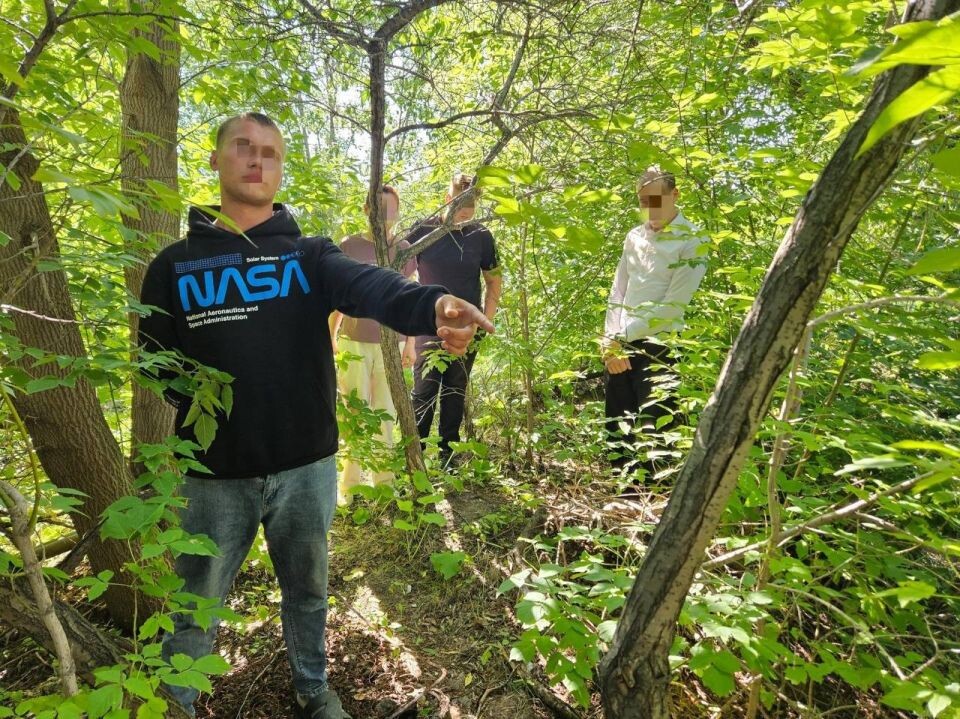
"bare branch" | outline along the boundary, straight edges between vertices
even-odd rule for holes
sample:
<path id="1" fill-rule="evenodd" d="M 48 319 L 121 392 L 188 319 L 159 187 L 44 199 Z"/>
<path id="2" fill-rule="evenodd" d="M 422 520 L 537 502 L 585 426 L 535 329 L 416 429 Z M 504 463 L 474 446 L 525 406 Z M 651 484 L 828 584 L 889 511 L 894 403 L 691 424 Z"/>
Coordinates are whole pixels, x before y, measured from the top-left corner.
<path id="1" fill-rule="evenodd" d="M 350 30 L 346 29 L 341 25 L 325 17 L 320 10 L 313 5 L 309 0 L 299 0 L 323 31 L 332 36 L 340 39 L 352 46 L 366 50 L 368 44 L 368 40 L 362 33 L 351 28 Z"/>
<path id="2" fill-rule="evenodd" d="M 452 0 L 413 0 L 406 5 L 402 6 L 397 12 L 380 26 L 374 35 L 374 40 L 388 41 L 414 19 L 418 15 L 427 10 L 454 1 Z"/>
<path id="3" fill-rule="evenodd" d="M 908 491 L 921 481 L 930 477 L 932 473 L 924 473 L 874 493 L 865 499 L 860 499 L 846 505 L 835 505 L 834 509 L 822 513 L 805 523 L 791 527 L 782 532 L 777 546 L 782 547 L 795 537 L 819 527 L 854 516 L 877 503 L 881 499 Z M 712 569 L 723 566 L 749 553 L 760 550 L 768 544 L 768 540 L 762 540 L 726 553 L 703 563 L 702 569 Z"/>
<path id="4" fill-rule="evenodd" d="M 474 117 L 485 117 L 494 114 L 492 110 L 485 109 L 483 110 L 474 110 L 457 113 L 443 120 L 431 122 L 414 123 L 398 127 L 385 136 L 385 142 L 388 142 L 395 137 L 404 133 L 416 130 L 437 129 L 447 126 L 465 118 Z"/>

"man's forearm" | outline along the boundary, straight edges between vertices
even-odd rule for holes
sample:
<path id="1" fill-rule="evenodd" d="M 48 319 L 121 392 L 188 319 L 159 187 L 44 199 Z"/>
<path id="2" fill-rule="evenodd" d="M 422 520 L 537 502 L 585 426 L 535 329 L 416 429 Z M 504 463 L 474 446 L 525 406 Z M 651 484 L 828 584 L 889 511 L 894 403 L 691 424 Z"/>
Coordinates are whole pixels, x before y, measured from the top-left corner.
<path id="1" fill-rule="evenodd" d="M 498 275 L 485 276 L 485 280 L 484 307 L 483 309 L 485 316 L 492 321 L 498 307 L 500 298 L 502 293 L 502 277 Z"/>

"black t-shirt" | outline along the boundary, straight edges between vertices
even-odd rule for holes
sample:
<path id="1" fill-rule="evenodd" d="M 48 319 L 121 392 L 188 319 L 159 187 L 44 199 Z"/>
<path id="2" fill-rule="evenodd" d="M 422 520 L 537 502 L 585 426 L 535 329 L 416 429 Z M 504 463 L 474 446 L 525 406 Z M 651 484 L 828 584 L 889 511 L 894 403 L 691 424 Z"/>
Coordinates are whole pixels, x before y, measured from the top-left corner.
<path id="1" fill-rule="evenodd" d="M 219 479 L 259 477 L 300 466 L 336 453 L 338 438 L 335 407 L 335 372 L 327 318 L 334 309 L 355 317 L 369 317 L 407 336 L 435 332 L 435 303 L 444 288 L 417 285 L 394 271 L 357 262 L 343 254 L 328 238 L 304 237 L 288 209 L 276 204 L 272 218 L 240 235 L 215 227 L 213 218 L 195 207 L 190 210 L 188 237 L 165 248 L 149 265 L 143 284 L 142 302 L 162 309 L 140 320 L 140 338 L 147 350 L 179 350 L 183 355 L 233 375 L 233 408 L 230 416 L 217 415 L 218 428 L 211 447 L 197 456 Z M 194 427 L 182 427 L 190 402 L 178 404 L 177 431 L 182 438 L 193 439 Z"/>
<path id="2" fill-rule="evenodd" d="M 481 308 L 481 271 L 490 271 L 499 265 L 493 234 L 480 223 L 470 223 L 459 229 L 448 230 L 442 238 L 417 255 L 419 279 L 422 284 L 442 284 L 453 294 Z M 412 245 L 437 228 L 438 222 L 428 220 L 415 227 L 407 238 Z"/>

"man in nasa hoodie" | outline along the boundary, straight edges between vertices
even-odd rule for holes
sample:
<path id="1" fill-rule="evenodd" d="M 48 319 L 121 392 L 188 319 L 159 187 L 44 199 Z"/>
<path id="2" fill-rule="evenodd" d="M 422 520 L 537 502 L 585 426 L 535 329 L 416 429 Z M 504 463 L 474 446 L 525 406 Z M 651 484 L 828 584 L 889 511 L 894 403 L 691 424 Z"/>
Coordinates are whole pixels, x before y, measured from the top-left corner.
<path id="1" fill-rule="evenodd" d="M 264 114 L 246 113 L 229 119 L 219 127 L 210 165 L 220 176 L 221 205 L 217 213 L 190 208 L 188 237 L 163 249 L 147 268 L 141 302 L 159 309 L 140 321 L 140 340 L 148 351 L 171 350 L 232 375 L 233 406 L 229 416 L 219 415 L 215 438 L 199 459 L 212 473 L 186 477 L 181 492 L 188 502 L 180 517 L 185 531 L 208 535 L 220 549 L 217 557 L 182 554 L 176 561 L 176 572 L 185 582 L 184 591 L 223 601 L 262 523 L 282 594 L 281 616 L 299 716 L 314 719 L 349 719 L 334 691 L 328 689 L 324 641 L 327 610 L 327 536 L 336 505 L 338 431 L 335 412 L 335 369 L 326 317 L 334 310 L 356 317 L 369 317 L 407 336 L 438 334 L 449 351 L 462 356 L 478 325 L 491 332 L 494 328 L 479 309 L 436 286 L 421 286 L 392 271 L 349 259 L 327 238 L 304 237 L 288 209 L 273 202 L 282 176 L 285 143 L 275 123 Z M 163 657 L 185 654 L 193 658 L 211 653 L 216 627 L 203 631 L 189 615 L 181 615 L 164 639 Z M 197 690 L 173 686 L 169 689 L 192 715 Z M 177 414 L 177 435 L 192 439 L 195 427 L 183 427 L 190 401 L 180 401 Z"/>

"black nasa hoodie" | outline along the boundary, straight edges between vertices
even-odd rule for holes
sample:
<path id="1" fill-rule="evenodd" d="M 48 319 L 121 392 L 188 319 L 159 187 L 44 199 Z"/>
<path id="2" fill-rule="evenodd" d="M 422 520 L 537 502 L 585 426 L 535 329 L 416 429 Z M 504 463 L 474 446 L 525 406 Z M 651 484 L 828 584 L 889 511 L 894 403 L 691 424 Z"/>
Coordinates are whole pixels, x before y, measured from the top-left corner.
<path id="1" fill-rule="evenodd" d="M 334 309 L 354 317 L 371 318 L 406 335 L 435 335 L 435 302 L 446 291 L 443 287 L 413 284 L 396 272 L 348 259 L 328 238 L 304 237 L 287 207 L 276 203 L 272 217 L 241 236 L 215 226 L 213 217 L 198 208 L 190 208 L 188 237 L 163 249 L 149 266 L 143 283 L 141 303 L 161 308 L 140 321 L 140 340 L 147 350 L 179 350 L 183 355 L 233 375 L 234 402 L 231 417 L 217 416 L 219 427 L 211 447 L 197 457 L 219 479 L 258 477 L 301 466 L 336 453 L 338 442 L 335 402 L 335 371 L 327 318 Z M 177 408 L 177 430 L 180 437 L 193 440 L 193 427 L 182 428 L 190 402 L 180 402 Z"/>

